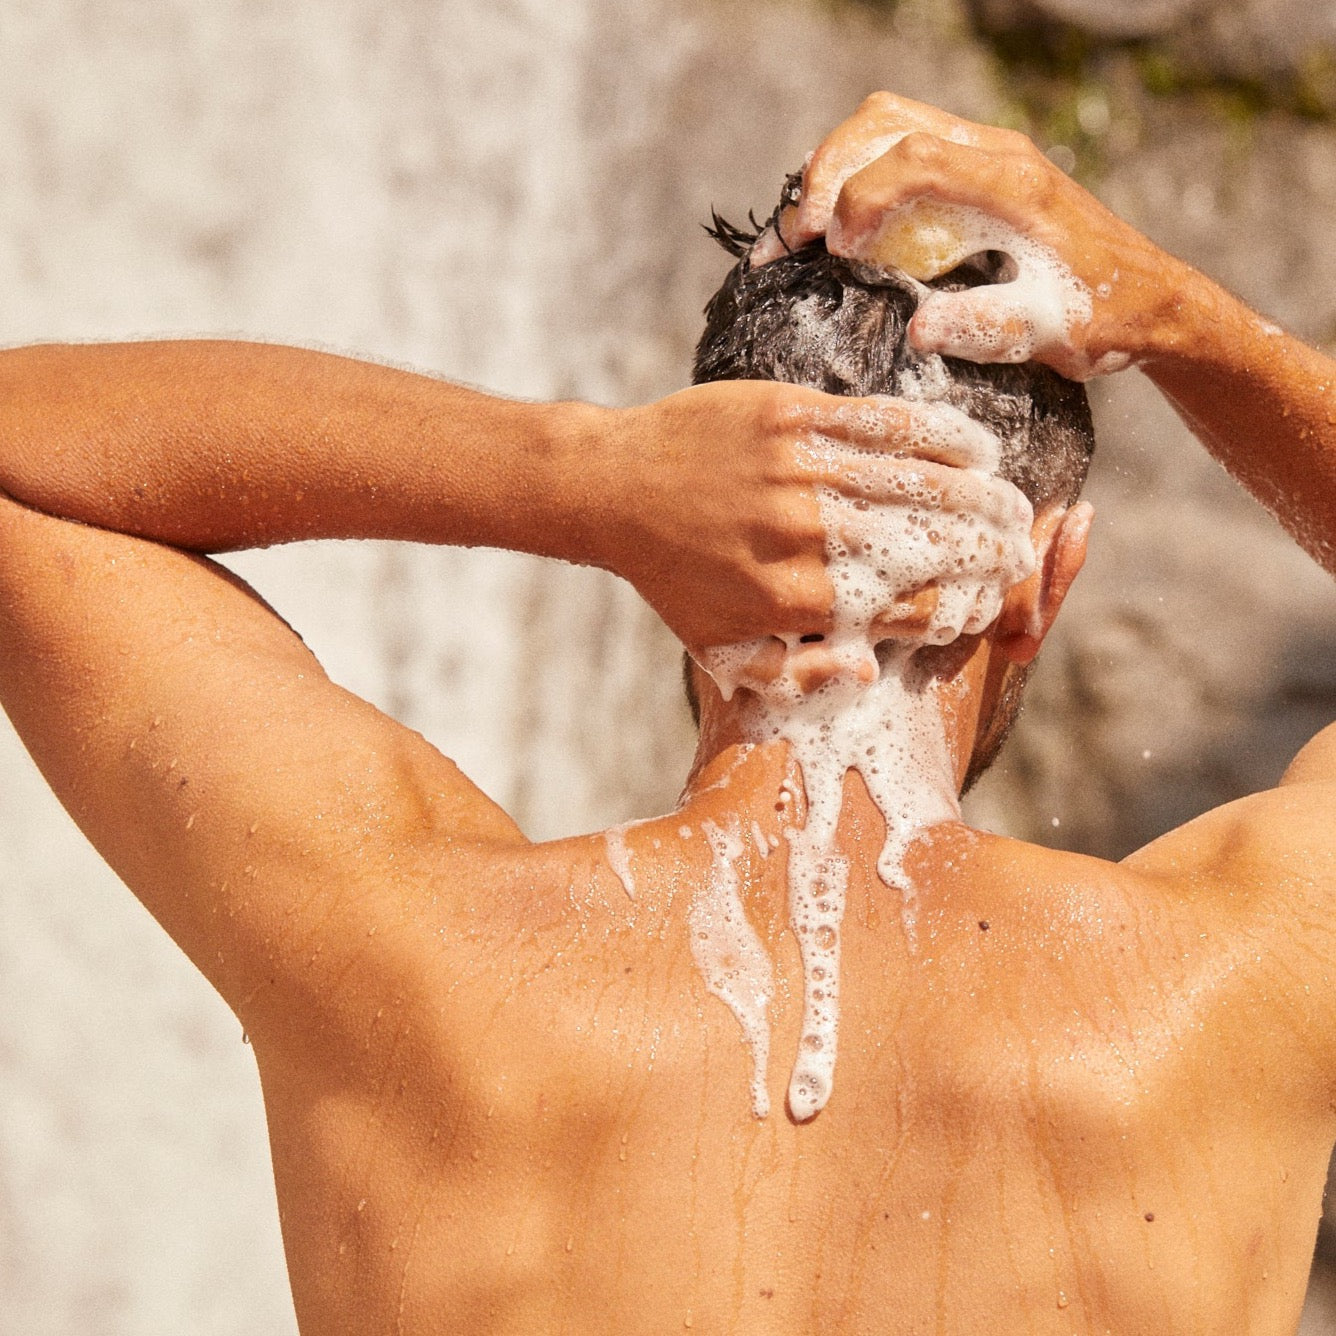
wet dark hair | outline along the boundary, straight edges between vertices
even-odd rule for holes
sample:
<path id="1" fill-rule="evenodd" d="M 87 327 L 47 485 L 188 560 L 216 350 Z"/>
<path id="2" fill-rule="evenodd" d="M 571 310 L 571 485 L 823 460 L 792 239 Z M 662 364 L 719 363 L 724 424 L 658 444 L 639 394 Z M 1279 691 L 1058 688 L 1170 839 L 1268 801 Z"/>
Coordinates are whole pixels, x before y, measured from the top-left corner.
<path id="1" fill-rule="evenodd" d="M 829 253 L 820 240 L 753 270 L 747 257 L 760 229 L 752 217 L 753 231 L 737 228 L 715 214 L 710 232 L 738 261 L 705 308 L 706 325 L 696 350 L 693 383 L 727 380 L 775 380 L 848 396 L 882 394 L 937 399 L 958 408 L 994 432 L 1001 442 L 1000 474 L 1027 495 L 1037 513 L 1050 503 L 1071 504 L 1079 497 L 1094 448 L 1093 424 L 1084 387 L 1037 363 L 979 364 L 952 358 L 923 357 L 906 345 L 906 328 L 920 300 L 921 287 L 904 276 L 871 271 Z M 995 758 L 1019 710 L 1026 671 L 1014 672 L 993 717 L 981 731 L 965 782 L 966 789 Z M 955 291 L 1004 280 L 1009 262 L 1003 254 L 985 251 L 927 286 L 935 290 Z M 688 659 L 683 670 L 694 718 L 699 714 Z M 780 204 L 795 203 L 799 177 L 789 177 Z"/>
<path id="2" fill-rule="evenodd" d="M 739 260 L 705 308 L 706 324 L 696 351 L 693 382 L 742 379 L 784 381 L 835 394 L 855 396 L 882 394 L 939 399 L 963 411 L 995 433 L 1002 443 L 1001 475 L 1024 492 L 1038 511 L 1051 501 L 1069 505 L 1081 494 L 1094 446 L 1093 426 L 1084 387 L 1037 363 L 981 364 L 950 358 L 923 357 L 905 344 L 906 327 L 918 305 L 920 289 L 908 278 L 871 272 L 828 253 L 820 241 L 752 270 L 745 256 L 755 235 L 733 227 L 716 216 L 712 234 Z M 953 292 L 995 281 L 1006 266 L 1006 257 L 987 251 L 927 286 Z"/>

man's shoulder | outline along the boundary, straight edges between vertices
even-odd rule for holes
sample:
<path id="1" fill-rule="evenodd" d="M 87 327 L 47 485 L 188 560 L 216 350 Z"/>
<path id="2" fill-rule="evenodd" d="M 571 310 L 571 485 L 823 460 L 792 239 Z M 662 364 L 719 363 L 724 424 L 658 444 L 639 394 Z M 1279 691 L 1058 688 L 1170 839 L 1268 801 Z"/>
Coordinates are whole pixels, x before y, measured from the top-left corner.
<path id="1" fill-rule="evenodd" d="M 1336 783 L 1287 783 L 1240 798 L 1211 810 L 1160 837 L 1123 859 L 1122 866 L 1136 873 L 1161 879 L 1199 879 L 1204 877 L 1241 888 L 1276 889 L 1297 879 L 1313 891 L 1336 892 Z"/>

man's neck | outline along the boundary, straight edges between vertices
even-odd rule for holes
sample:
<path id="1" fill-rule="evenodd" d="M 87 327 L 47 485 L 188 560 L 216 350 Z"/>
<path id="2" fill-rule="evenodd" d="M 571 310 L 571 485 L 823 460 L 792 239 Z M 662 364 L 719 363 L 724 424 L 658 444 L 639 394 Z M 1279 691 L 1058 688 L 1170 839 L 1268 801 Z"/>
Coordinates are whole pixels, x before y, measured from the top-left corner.
<path id="1" fill-rule="evenodd" d="M 991 703 L 986 697 L 998 691 L 988 643 L 985 637 L 971 637 L 967 653 L 955 657 L 947 666 L 952 670 L 936 673 L 929 689 L 933 718 L 938 724 L 957 793 L 962 785 L 982 717 L 987 718 Z M 700 727 L 696 751 L 683 792 L 683 801 L 718 783 L 723 774 L 738 763 L 738 748 L 763 740 L 775 720 L 761 718 L 756 697 L 743 687 L 726 702 L 708 676 L 696 670 L 697 690 L 700 702 Z M 769 767 L 774 769 L 774 783 L 777 788 L 794 764 L 791 749 L 762 747 L 761 751 L 776 753 Z M 930 649 L 929 654 L 943 655 L 944 651 Z"/>

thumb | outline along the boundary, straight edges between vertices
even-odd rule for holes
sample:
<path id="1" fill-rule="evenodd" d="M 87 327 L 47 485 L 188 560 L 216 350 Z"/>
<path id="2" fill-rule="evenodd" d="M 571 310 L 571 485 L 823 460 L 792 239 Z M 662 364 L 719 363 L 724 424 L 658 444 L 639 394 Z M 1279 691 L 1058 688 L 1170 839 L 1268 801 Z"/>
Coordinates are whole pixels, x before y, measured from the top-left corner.
<path id="1" fill-rule="evenodd" d="M 1051 309 L 1053 304 L 1031 292 L 1027 301 L 1007 283 L 952 293 L 935 292 L 923 299 L 907 330 L 908 341 L 921 352 L 930 352 L 982 363 L 1012 363 L 1030 360 L 1050 342 L 1055 322 L 1060 328 L 1063 312 Z"/>

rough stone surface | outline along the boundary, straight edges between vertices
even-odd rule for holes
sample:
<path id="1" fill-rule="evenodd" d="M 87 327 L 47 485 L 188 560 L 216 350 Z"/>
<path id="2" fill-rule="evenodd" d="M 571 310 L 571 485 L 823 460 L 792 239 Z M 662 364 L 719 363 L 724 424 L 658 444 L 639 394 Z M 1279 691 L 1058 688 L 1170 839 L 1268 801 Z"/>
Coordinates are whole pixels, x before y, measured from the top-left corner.
<path id="1" fill-rule="evenodd" d="M 1052 34 L 1052 29 L 1071 29 L 1100 43 L 1150 42 L 1186 74 L 1263 83 L 1297 77 L 1315 82 L 1312 90 L 1330 98 L 1336 91 L 1330 84 L 1336 60 L 1336 5 L 1329 0 L 1118 0 L 964 0 L 979 30 L 992 35 Z"/>
<path id="2" fill-rule="evenodd" d="M 1186 62 L 1234 78 L 1253 79 L 1292 74 L 1330 74 L 1332 61 L 1336 58 L 1336 6 L 1327 0 L 1216 0 L 1202 9 L 1192 24 L 1180 25 L 1175 32 L 1175 49 Z"/>
<path id="3" fill-rule="evenodd" d="M 770 204 L 782 174 L 864 94 L 882 85 L 986 119 L 1009 97 L 956 4 L 902 1 L 891 18 L 775 0 L 520 0 L 507 4 L 342 0 L 313 8 L 291 0 L 165 0 L 148 13 L 132 0 L 48 0 L 8 7 L 0 50 L 0 338 L 10 341 L 212 331 L 317 343 L 419 365 L 509 393 L 632 402 L 681 385 L 703 302 L 726 265 L 697 229 L 712 204 L 735 216 Z M 0 739 L 0 1276 L 0 1336 L 292 1332 L 253 1066 L 231 1017 L 83 844 L 8 733 Z M 1336 600 L 1330 584 L 1208 459 L 1145 382 L 1129 374 L 1097 390 L 1101 448 L 1090 492 L 1100 510 L 1091 561 L 1039 669 L 1017 738 L 971 804 L 976 819 L 1024 836 L 1117 856 L 1204 807 L 1273 781 L 1304 736 L 1336 714 Z M 493 554 L 343 544 L 256 554 L 235 562 L 306 636 L 337 678 L 427 734 L 541 837 L 671 807 L 691 749 L 671 636 L 612 577 Z M 1092 116 L 1108 168 L 1099 192 L 1151 233 L 1313 340 L 1336 336 L 1336 263 L 1327 233 L 1336 202 L 1336 149 L 1330 129 L 1271 115 L 1242 128 L 1191 102 L 1147 98 L 1134 87 L 1110 88 L 1106 115 Z M 1232 7 L 1300 48 L 1303 23 L 1331 21 L 1332 6 L 1256 2 Z M 1329 1332 L 1329 1286 L 1304 1332 Z"/>
<path id="4" fill-rule="evenodd" d="M 1043 21 L 1070 24 L 1102 37 L 1117 38 L 1137 38 L 1162 34 L 1172 30 L 1203 5 L 1203 0 L 1117 0 L 1116 4 L 1103 0 L 973 0 L 973 7 L 993 29 L 1026 28 Z"/>

